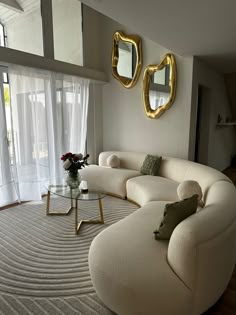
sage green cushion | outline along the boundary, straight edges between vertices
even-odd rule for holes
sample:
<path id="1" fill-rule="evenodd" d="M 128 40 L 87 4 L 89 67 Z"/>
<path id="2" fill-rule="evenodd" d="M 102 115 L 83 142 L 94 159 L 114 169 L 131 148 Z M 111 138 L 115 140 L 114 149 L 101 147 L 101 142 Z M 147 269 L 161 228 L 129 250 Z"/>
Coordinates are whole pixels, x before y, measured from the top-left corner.
<path id="1" fill-rule="evenodd" d="M 162 221 L 158 229 L 154 231 L 155 237 L 155 239 L 160 240 L 169 240 L 173 231 L 178 224 L 185 219 L 196 212 L 198 205 L 198 196 L 199 195 L 195 194 L 190 197 L 182 200 L 181 201 L 169 204 L 166 204 Z"/>
<path id="2" fill-rule="evenodd" d="M 140 172 L 145 175 L 153 175 L 153 176 L 157 175 L 159 169 L 161 164 L 162 158 L 161 156 L 157 156 L 151 155 L 148 154 L 145 158 L 145 159 L 141 168 Z"/>

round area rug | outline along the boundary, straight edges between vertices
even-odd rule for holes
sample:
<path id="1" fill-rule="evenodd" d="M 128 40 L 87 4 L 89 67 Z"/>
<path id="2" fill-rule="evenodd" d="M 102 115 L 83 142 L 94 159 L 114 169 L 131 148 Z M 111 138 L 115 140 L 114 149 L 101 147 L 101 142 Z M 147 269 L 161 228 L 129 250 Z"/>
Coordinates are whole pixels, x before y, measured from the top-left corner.
<path id="1" fill-rule="evenodd" d="M 113 314 L 96 296 L 90 277 L 88 263 L 88 251 L 93 238 L 105 228 L 130 214 L 138 207 L 125 200 L 108 196 L 102 199 L 105 225 L 82 225 L 78 235 L 75 235 L 74 209 L 68 216 L 46 216 L 46 198 L 41 202 L 31 202 L 1 211 L 0 214 L 0 314 L 7 315 L 57 314 L 108 315 Z M 99 217 L 99 210 L 97 201 L 79 203 L 79 219 L 95 219 Z M 57 211 L 63 211 L 68 209 L 70 201 L 59 197 L 53 197 L 51 201 L 51 208 Z"/>

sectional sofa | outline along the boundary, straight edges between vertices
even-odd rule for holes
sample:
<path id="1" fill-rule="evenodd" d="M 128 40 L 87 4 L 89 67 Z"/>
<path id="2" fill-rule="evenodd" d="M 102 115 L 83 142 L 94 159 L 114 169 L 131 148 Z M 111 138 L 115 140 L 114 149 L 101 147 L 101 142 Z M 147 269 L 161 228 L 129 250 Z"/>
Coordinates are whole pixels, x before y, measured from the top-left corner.
<path id="1" fill-rule="evenodd" d="M 139 209 L 122 220 L 102 231 L 92 242 L 89 253 L 89 265 L 92 281 L 99 297 L 111 310 L 120 315 L 194 315 L 201 314 L 216 302 L 223 293 L 229 282 L 235 265 L 236 253 L 236 190 L 231 181 L 222 173 L 209 167 L 185 160 L 168 157 L 163 157 L 158 176 L 141 175 L 140 170 L 146 154 L 142 153 L 110 151 L 101 153 L 99 157 L 99 165 L 90 166 L 81 172 L 83 178 L 101 187 L 110 194 L 128 199 L 140 205 Z M 204 207 L 198 208 L 197 212 L 180 223 L 173 232 L 169 241 L 156 241 L 152 232 L 159 226 L 162 219 L 165 205 L 178 200 L 177 187 L 183 180 L 196 180 L 202 187 Z M 120 168 L 109 168 L 106 161 L 110 155 L 117 155 L 120 160 Z"/>

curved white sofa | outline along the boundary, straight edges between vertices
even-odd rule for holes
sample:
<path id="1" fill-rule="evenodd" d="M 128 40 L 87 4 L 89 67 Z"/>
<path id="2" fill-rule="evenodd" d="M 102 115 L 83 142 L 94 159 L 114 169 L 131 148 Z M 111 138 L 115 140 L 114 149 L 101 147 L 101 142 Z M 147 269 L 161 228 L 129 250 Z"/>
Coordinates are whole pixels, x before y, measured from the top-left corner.
<path id="1" fill-rule="evenodd" d="M 120 315 L 184 315 L 201 314 L 217 301 L 226 288 L 234 269 L 236 254 L 236 191 L 234 185 L 224 174 L 211 168 L 192 162 L 175 158 L 164 157 L 159 171 L 159 176 L 143 176 L 139 171 L 146 154 L 138 153 L 110 151 L 101 153 L 99 157 L 99 166 L 91 166 L 84 170 L 82 176 L 96 184 L 102 185 L 107 192 L 117 195 L 124 196 L 140 205 L 139 209 L 122 220 L 102 231 L 92 242 L 89 253 L 89 265 L 92 281 L 99 297 L 111 310 Z M 159 225 L 162 219 L 165 204 L 178 200 L 176 190 L 179 183 L 188 179 L 198 181 L 202 189 L 205 206 L 179 224 L 175 229 L 169 241 L 158 241 L 154 239 L 153 232 Z M 113 153 L 121 159 L 121 169 L 111 169 L 107 167 L 106 160 Z"/>

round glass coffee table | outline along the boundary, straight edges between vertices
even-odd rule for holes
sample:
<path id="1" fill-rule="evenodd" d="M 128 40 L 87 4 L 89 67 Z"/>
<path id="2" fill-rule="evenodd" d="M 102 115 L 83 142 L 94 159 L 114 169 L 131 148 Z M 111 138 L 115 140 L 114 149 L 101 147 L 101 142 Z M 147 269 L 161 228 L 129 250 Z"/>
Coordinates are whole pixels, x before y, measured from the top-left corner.
<path id="1" fill-rule="evenodd" d="M 75 212 L 75 233 L 78 234 L 80 228 L 83 223 L 88 224 L 104 224 L 104 220 L 102 203 L 102 199 L 106 197 L 106 193 L 100 188 L 92 185 L 88 185 L 88 189 L 87 192 L 83 192 L 79 187 L 71 189 L 65 182 L 64 180 L 53 180 L 45 183 L 44 186 L 48 191 L 47 196 L 46 215 L 68 215 L 74 208 Z M 80 220 L 78 223 L 78 210 L 79 212 L 78 203 L 80 201 L 98 201 L 100 215 L 100 219 L 96 220 Z M 66 212 L 62 212 L 50 211 L 50 200 L 51 194 L 53 194 L 61 197 L 70 199 L 71 203 L 70 208 Z"/>

